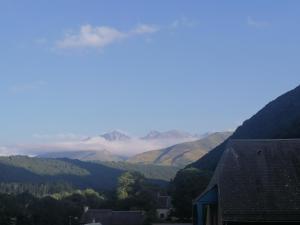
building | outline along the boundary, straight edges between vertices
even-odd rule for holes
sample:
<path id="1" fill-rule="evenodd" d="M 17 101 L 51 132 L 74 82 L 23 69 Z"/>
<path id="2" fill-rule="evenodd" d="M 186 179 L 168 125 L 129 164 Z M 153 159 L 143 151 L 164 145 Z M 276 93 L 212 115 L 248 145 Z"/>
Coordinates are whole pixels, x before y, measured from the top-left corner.
<path id="1" fill-rule="evenodd" d="M 145 219 L 145 215 L 143 211 L 113 211 L 109 209 L 85 209 L 85 211 L 82 216 L 80 222 L 80 224 L 85 225 L 91 224 L 96 225 L 141 225 L 143 224 Z"/>
<path id="2" fill-rule="evenodd" d="M 158 219 L 162 220 L 166 220 L 169 216 L 171 212 L 172 208 L 171 201 L 171 197 L 169 196 L 163 196 L 159 194 L 158 193 L 157 202 L 157 213 Z"/>
<path id="3" fill-rule="evenodd" d="M 253 225 L 262 224 L 300 224 L 300 140 L 232 140 L 229 143 L 219 163 L 211 181 L 207 188 L 194 202 L 194 207 L 193 212 L 195 225 L 231 225 L 249 224 Z"/>

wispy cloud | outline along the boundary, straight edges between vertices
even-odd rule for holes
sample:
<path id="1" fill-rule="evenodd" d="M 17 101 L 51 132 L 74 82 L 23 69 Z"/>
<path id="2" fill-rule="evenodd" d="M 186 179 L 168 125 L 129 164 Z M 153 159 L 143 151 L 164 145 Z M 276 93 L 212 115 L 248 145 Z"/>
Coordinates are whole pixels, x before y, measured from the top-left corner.
<path id="1" fill-rule="evenodd" d="M 32 82 L 16 84 L 10 87 L 9 90 L 10 92 L 14 94 L 27 92 L 35 90 L 40 88 L 46 85 L 47 83 L 44 81 L 34 81 Z"/>
<path id="2" fill-rule="evenodd" d="M 264 28 L 269 26 L 270 24 L 269 22 L 260 20 L 253 19 L 252 17 L 248 16 L 247 19 L 247 24 L 252 27 L 257 28 Z"/>
<path id="3" fill-rule="evenodd" d="M 147 34 L 147 33 L 149 34 L 154 33 L 158 31 L 159 31 L 159 27 L 154 25 L 143 24 L 139 24 L 137 27 L 130 32 L 129 31 L 129 35 L 136 35 Z"/>
<path id="4" fill-rule="evenodd" d="M 140 24 L 132 29 L 125 32 L 113 27 L 105 26 L 93 26 L 88 24 L 80 27 L 79 31 L 75 32 L 68 33 L 60 40 L 56 41 L 56 47 L 62 49 L 86 48 L 103 48 L 107 46 L 120 41 L 126 39 L 136 36 L 147 34 L 151 34 L 156 32 L 160 29 L 154 25 L 144 24 Z"/>
<path id="5" fill-rule="evenodd" d="M 173 21 L 169 27 L 172 29 L 177 29 L 183 27 L 191 28 L 196 27 L 199 23 L 197 21 L 189 19 L 189 18 L 183 16 L 183 17 L 180 18 Z"/>

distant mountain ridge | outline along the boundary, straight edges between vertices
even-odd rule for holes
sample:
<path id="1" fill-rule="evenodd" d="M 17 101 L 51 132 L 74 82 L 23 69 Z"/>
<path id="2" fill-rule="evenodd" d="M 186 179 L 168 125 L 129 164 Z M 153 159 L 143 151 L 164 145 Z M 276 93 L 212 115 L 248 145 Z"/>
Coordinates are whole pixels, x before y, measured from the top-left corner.
<path id="1" fill-rule="evenodd" d="M 172 139 L 189 138 L 197 138 L 198 136 L 199 135 L 194 135 L 187 132 L 182 131 L 178 130 L 171 130 L 163 132 L 159 132 L 159 131 L 152 130 L 145 136 L 140 139 L 142 139 L 146 140 L 161 139 Z"/>
<path id="2" fill-rule="evenodd" d="M 190 142 L 186 142 L 174 145 L 163 149 L 150 151 L 143 153 L 139 154 L 128 159 L 128 162 L 135 163 L 148 164 L 169 165 L 183 167 L 190 163 L 195 161 L 225 140 L 233 133 L 231 132 L 215 132 L 217 133 L 208 134 L 202 139 Z"/>
<path id="3" fill-rule="evenodd" d="M 41 158 L 50 158 L 54 159 L 61 158 L 76 159 L 84 161 L 122 161 L 126 159 L 126 158 L 121 156 L 115 155 L 110 152 L 106 150 L 94 151 L 88 150 L 90 151 L 68 151 L 56 152 L 52 152 L 41 154 L 36 157 Z"/>
<path id="4" fill-rule="evenodd" d="M 111 132 L 107 132 L 97 136 L 93 136 L 83 139 L 83 141 L 87 141 L 97 137 L 99 138 L 103 138 L 108 141 L 127 141 L 132 139 L 149 140 L 171 139 L 177 139 L 194 138 L 198 138 L 202 136 L 203 135 L 193 134 L 187 132 L 175 129 L 171 130 L 163 131 L 152 130 L 144 136 L 140 137 L 131 136 L 125 132 L 118 130 L 112 130 Z M 210 133 L 208 133 L 203 134 L 206 135 Z"/>

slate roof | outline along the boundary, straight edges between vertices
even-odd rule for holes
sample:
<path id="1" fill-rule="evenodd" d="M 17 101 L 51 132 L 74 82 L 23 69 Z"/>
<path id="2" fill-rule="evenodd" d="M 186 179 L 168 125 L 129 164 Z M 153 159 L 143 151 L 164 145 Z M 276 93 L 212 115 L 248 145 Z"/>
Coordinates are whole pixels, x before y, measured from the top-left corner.
<path id="1" fill-rule="evenodd" d="M 142 211 L 113 211 L 112 220 L 112 225 L 142 225 L 144 221 L 144 212 Z"/>
<path id="2" fill-rule="evenodd" d="M 101 222 L 102 225 L 111 225 L 112 210 L 106 209 L 90 209 L 82 215 L 81 220 L 81 224 L 86 224 L 94 222 Z"/>
<path id="3" fill-rule="evenodd" d="M 142 225 L 144 221 L 145 216 L 143 211 L 113 211 L 109 209 L 90 209 L 82 215 L 80 222 L 82 224 L 86 224 L 94 222 L 99 222 L 103 225 Z"/>
<path id="4" fill-rule="evenodd" d="M 235 221 L 237 222 L 246 221 L 250 222 L 255 221 L 267 222 L 265 221 L 300 221 L 300 139 L 292 140 L 233 140 L 229 141 L 227 148 L 220 161 L 213 177 L 207 189 L 207 191 L 216 186 L 218 187 L 219 202 L 223 221 Z"/>

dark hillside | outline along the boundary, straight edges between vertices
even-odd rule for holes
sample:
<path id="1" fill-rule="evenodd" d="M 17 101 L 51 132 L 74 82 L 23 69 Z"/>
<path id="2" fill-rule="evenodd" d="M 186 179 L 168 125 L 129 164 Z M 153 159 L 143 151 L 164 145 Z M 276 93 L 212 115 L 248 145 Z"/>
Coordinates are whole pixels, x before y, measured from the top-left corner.
<path id="1" fill-rule="evenodd" d="M 261 110 L 251 118 L 245 121 L 242 126 L 237 129 L 231 137 L 231 139 L 275 139 L 296 138 L 300 138 L 300 85 L 298 87 L 284 94 L 268 104 Z M 227 140 L 220 145 L 211 151 L 203 157 L 194 163 L 188 166 L 190 167 L 194 167 L 206 170 L 213 170 L 216 166 L 225 148 Z"/>

